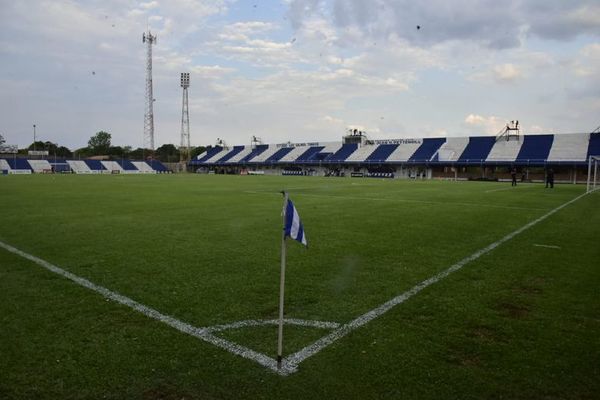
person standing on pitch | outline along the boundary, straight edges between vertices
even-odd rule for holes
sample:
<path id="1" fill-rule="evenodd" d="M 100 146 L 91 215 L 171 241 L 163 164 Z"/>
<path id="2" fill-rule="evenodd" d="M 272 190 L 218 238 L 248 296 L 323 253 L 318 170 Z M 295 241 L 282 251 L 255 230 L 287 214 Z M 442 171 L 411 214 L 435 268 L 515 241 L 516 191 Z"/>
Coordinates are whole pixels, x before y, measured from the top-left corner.
<path id="1" fill-rule="evenodd" d="M 547 170 L 546 175 L 546 186 L 545 186 L 547 189 L 549 184 L 551 189 L 554 187 L 554 172 L 552 168 L 551 168 Z"/>
<path id="2" fill-rule="evenodd" d="M 511 170 L 512 184 L 512 186 L 517 186 L 517 171 L 515 167 L 514 166 Z"/>

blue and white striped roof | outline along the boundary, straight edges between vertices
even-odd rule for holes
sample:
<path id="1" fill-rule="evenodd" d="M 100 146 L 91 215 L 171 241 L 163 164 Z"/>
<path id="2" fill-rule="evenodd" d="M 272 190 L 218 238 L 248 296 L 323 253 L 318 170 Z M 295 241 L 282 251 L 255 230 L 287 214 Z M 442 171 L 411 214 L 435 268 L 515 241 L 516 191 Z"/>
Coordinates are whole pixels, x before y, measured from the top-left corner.
<path id="1" fill-rule="evenodd" d="M 517 140 L 497 139 L 491 136 L 381 140 L 360 146 L 338 142 L 261 145 L 256 147 L 248 146 L 236 146 L 229 148 L 215 147 L 208 150 L 191 162 L 192 165 L 287 164 L 379 164 L 383 163 L 398 164 L 410 163 L 447 164 L 508 164 L 541 165 L 548 163 L 585 163 L 589 155 L 600 155 L 600 134 L 581 133 L 583 134 L 547 134 L 523 135 Z"/>

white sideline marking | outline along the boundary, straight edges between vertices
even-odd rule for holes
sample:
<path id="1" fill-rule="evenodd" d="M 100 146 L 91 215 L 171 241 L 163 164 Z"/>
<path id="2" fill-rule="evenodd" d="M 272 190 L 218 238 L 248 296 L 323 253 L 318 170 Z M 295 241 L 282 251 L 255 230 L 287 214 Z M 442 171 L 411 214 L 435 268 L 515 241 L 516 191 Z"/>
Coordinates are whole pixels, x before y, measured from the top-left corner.
<path id="1" fill-rule="evenodd" d="M 0 241 L 0 247 L 14 254 L 18 255 L 31 261 L 50 271 L 62 276 L 109 299 L 138 311 L 148 317 L 164 323 L 182 332 L 190 335 L 240 356 L 254 361 L 265 367 L 281 374 L 287 374 L 295 371 L 293 368 L 286 368 L 278 371 L 276 360 L 265 355 L 245 347 L 213 335 L 207 328 L 198 328 L 146 306 L 118 293 L 112 291 L 104 287 L 97 285 L 90 281 L 60 268 L 48 262 Z"/>
<path id="2" fill-rule="evenodd" d="M 533 245 L 533 246 L 540 247 L 556 249 L 561 249 L 561 247 L 553 245 L 534 244 Z"/>
<path id="3" fill-rule="evenodd" d="M 462 268 L 463 266 L 489 252 L 524 231 L 539 223 L 558 211 L 585 196 L 585 193 L 577 197 L 550 211 L 542 216 L 507 235 L 495 242 L 452 265 L 447 269 L 433 276 L 394 298 L 371 310 L 348 323 L 343 325 L 329 334 L 316 341 L 316 342 L 285 358 L 287 368 L 294 369 L 302 362 L 348 334 L 354 330 L 366 324 L 372 320 L 382 315 L 397 305 L 402 303 L 418 293 L 422 290 L 446 277 L 452 273 Z"/>
<path id="4" fill-rule="evenodd" d="M 548 212 L 535 220 L 508 234 L 499 240 L 463 259 L 441 272 L 423 281 L 412 288 L 349 322 L 343 325 L 333 322 L 311 321 L 292 319 L 285 319 L 286 323 L 334 330 L 312 344 L 284 358 L 280 369 L 277 368 L 277 361 L 266 355 L 213 335 L 212 332 L 218 332 L 227 329 L 270 324 L 275 320 L 247 320 L 225 325 L 218 325 L 210 327 L 198 328 L 169 316 L 110 290 L 53 265 L 46 261 L 24 252 L 1 241 L 0 246 L 6 250 L 29 260 L 80 285 L 96 292 L 107 298 L 131 308 L 149 317 L 164 323 L 176 329 L 240 356 L 256 362 L 280 375 L 285 376 L 296 372 L 300 363 L 324 349 L 331 344 L 378 317 L 407 300 L 429 286 L 439 281 L 473 261 L 547 218 L 563 208 L 573 203 L 589 193 L 584 193 Z"/>

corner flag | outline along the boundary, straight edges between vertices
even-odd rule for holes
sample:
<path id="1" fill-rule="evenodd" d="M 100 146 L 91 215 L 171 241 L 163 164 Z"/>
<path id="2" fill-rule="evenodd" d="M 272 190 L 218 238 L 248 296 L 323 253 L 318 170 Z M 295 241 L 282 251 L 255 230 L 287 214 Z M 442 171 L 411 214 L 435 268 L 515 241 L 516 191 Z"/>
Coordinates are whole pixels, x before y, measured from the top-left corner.
<path id="1" fill-rule="evenodd" d="M 307 246 L 307 241 L 306 236 L 304 232 L 303 226 L 298 213 L 292 201 L 288 197 L 284 211 L 285 220 L 284 233 L 285 237 L 289 237 Z"/>
<path id="2" fill-rule="evenodd" d="M 278 338 L 277 361 L 278 368 L 282 367 L 283 337 L 284 305 L 285 272 L 286 262 L 286 238 L 289 237 L 299 242 L 308 247 L 306 237 L 303 226 L 298 213 L 293 203 L 289 198 L 287 192 L 281 191 L 284 197 L 282 218 L 283 218 L 282 244 L 281 249 L 281 262 L 280 285 L 279 308 Z"/>

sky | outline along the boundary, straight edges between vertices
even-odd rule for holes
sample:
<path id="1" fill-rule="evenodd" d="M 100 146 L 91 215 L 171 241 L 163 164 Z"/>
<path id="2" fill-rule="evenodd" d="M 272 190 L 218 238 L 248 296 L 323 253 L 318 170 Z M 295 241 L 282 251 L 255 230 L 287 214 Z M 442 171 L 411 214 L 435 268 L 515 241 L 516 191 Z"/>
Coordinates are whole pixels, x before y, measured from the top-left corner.
<path id="1" fill-rule="evenodd" d="M 218 137 L 230 145 L 250 144 L 252 135 L 266 143 L 339 141 L 349 128 L 362 128 L 370 139 L 494 135 L 510 120 L 519 120 L 524 134 L 589 132 L 600 126 L 600 0 L 291 0 L 277 1 L 255 0 L 80 0 L 22 1 L 0 0 L 0 132 L 8 143 L 24 147 L 32 143 L 34 123 L 38 140 L 55 142 L 73 149 L 86 146 L 90 137 L 101 130 L 111 133 L 113 145 L 143 147 L 146 49 L 141 34 L 148 28 L 159 37 L 153 51 L 155 147 L 168 143 L 180 144 L 182 92 L 179 82 L 181 72 L 190 72 L 189 98 L 191 145 L 214 145 Z"/>

